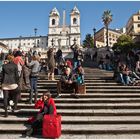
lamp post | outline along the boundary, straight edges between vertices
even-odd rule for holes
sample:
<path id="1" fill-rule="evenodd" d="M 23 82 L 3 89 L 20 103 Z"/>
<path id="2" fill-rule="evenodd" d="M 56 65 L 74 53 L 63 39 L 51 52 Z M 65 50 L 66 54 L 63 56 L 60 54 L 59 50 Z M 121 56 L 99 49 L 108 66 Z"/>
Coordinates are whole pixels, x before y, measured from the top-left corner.
<path id="1" fill-rule="evenodd" d="M 74 42 L 74 46 L 76 43 L 76 39 L 74 37 L 74 41 L 73 39 Z"/>
<path id="2" fill-rule="evenodd" d="M 96 48 L 96 42 L 95 38 L 96 28 L 93 28 L 94 38 L 94 48 Z"/>
<path id="3" fill-rule="evenodd" d="M 52 48 L 54 45 L 54 39 L 51 40 L 52 44 Z"/>
<path id="4" fill-rule="evenodd" d="M 35 40 L 34 45 L 36 48 L 36 38 L 37 30 L 39 29 L 35 28 L 34 27 L 35 38 L 34 42 Z"/>

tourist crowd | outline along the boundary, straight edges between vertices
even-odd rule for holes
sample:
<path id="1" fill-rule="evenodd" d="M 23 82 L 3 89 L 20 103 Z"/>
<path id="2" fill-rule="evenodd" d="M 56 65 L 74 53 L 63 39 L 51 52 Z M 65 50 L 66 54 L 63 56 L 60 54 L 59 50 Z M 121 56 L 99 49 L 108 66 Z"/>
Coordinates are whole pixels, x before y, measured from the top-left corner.
<path id="1" fill-rule="evenodd" d="M 82 67 L 83 57 L 82 51 L 77 47 L 73 48 L 72 47 L 73 53 L 73 59 L 64 59 L 62 53 L 61 49 L 59 49 L 55 54 L 53 48 L 50 48 L 47 52 L 47 59 L 41 59 L 41 54 L 31 50 L 26 53 L 22 51 L 19 49 L 13 51 L 9 50 L 8 54 L 1 53 L 0 57 L 1 67 L 1 73 L 2 81 L 1 81 L 4 98 L 4 103 L 5 115 L 7 118 L 8 114 L 8 110 L 12 110 L 14 112 L 17 108 L 17 104 L 18 102 L 21 98 L 21 91 L 25 91 L 29 93 L 29 102 L 30 104 L 38 102 L 37 101 L 38 95 L 38 91 L 37 84 L 39 73 L 43 72 L 48 75 L 48 80 L 55 80 L 54 74 L 55 75 L 61 75 L 59 81 L 57 85 L 57 94 L 59 98 L 62 89 L 66 89 L 73 90 L 71 95 L 75 98 L 78 98 L 77 94 L 78 92 L 78 85 L 80 85 L 84 84 L 84 71 Z M 33 97 L 34 95 L 34 99 L 33 101 Z"/>
<path id="2" fill-rule="evenodd" d="M 103 58 L 104 57 L 100 57 L 99 64 L 98 63 L 99 68 L 104 69 L 110 71 L 114 71 L 114 75 L 113 77 L 117 82 L 122 84 L 123 85 L 138 85 L 140 81 L 140 58 L 139 53 L 132 51 L 130 51 L 126 56 L 123 54 L 115 51 L 113 55 L 108 55 L 108 54 Z"/>

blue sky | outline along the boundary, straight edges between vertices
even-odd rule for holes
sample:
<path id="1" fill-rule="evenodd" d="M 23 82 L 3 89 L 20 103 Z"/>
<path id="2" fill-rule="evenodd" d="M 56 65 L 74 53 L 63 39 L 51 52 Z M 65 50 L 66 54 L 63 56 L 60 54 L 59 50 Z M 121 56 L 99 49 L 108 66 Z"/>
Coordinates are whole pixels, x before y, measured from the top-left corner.
<path id="1" fill-rule="evenodd" d="M 112 11 L 113 16 L 113 20 L 111 24 L 110 23 L 110 28 L 119 28 L 124 27 L 130 16 L 140 10 L 140 1 L 132 2 L 127 2 L 117 1 L 119 2 L 111 1 L 101 1 L 88 1 L 90 2 L 84 1 L 80 2 L 72 1 L 63 2 L 59 1 L 55 1 L 51 2 L 47 1 L 28 1 L 22 2 L 18 1 L 12 2 L 0 1 L 0 38 L 19 37 L 20 35 L 23 36 L 33 36 L 34 34 L 34 28 L 38 28 L 37 35 L 46 35 L 48 34 L 49 12 L 55 7 L 59 10 L 61 17 L 64 9 L 66 10 L 66 23 L 68 24 L 70 23 L 70 19 L 69 14 L 72 8 L 76 5 L 81 13 L 81 34 L 82 40 L 83 40 L 86 34 L 89 33 L 93 34 L 92 28 L 93 30 L 94 26 L 97 30 L 103 27 L 102 19 L 101 18 L 104 11 L 108 9 Z"/>

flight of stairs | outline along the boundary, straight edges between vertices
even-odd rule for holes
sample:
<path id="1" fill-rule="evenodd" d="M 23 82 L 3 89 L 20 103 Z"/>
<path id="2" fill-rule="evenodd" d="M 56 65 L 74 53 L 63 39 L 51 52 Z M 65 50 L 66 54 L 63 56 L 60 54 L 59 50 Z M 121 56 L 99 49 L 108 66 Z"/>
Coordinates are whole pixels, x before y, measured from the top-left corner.
<path id="1" fill-rule="evenodd" d="M 58 113 L 62 115 L 62 134 L 61 139 L 78 139 L 109 138 L 140 138 L 140 88 L 137 86 L 122 86 L 114 81 L 112 78 L 113 74 L 110 72 L 94 68 L 85 68 L 85 79 L 87 95 L 79 95 L 80 97 L 79 99 L 75 99 L 70 96 L 70 93 L 62 93 L 61 97 L 54 99 L 56 104 Z M 18 105 L 18 107 L 20 110 L 14 113 L 10 113 L 8 118 L 3 118 L 4 110 L 0 108 L 0 138 L 25 138 L 24 134 L 27 127 L 25 123 L 29 117 L 36 114 L 39 110 L 34 109 L 34 105 L 28 104 L 29 93 L 22 93 L 22 99 Z M 47 89 L 51 91 L 53 97 L 56 93 L 56 81 L 48 81 L 47 76 L 43 75 L 39 78 L 38 82 L 39 96 L 41 96 L 43 92 Z M 35 136 L 35 138 L 39 138 L 42 136 Z M 56 79 L 59 79 L 58 75 Z"/>

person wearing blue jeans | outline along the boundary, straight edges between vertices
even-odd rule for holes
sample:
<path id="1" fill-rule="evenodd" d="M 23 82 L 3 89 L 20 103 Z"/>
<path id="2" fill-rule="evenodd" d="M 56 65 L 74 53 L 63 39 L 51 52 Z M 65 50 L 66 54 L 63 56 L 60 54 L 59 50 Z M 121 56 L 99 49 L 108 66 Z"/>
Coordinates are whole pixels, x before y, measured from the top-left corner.
<path id="1" fill-rule="evenodd" d="M 31 82 L 31 86 L 30 99 L 30 103 L 32 104 L 33 93 L 35 93 L 35 103 L 37 100 L 37 93 L 38 95 L 37 87 L 37 83 L 38 77 L 32 77 L 30 78 Z"/>
<path id="2" fill-rule="evenodd" d="M 124 85 L 129 85 L 131 82 L 132 84 L 132 82 L 129 75 L 131 74 L 131 72 L 125 64 L 122 64 L 119 69 L 120 69 L 119 78 L 120 82 Z"/>
<path id="3" fill-rule="evenodd" d="M 120 82 L 124 85 L 128 85 L 130 83 L 130 79 L 129 76 L 125 75 L 124 76 L 121 72 L 119 75 L 119 78 Z"/>
<path id="4" fill-rule="evenodd" d="M 32 59 L 33 60 L 29 63 L 27 58 L 26 57 L 26 62 L 27 66 L 31 67 L 31 71 L 30 80 L 31 87 L 30 96 L 29 103 L 32 104 L 33 93 L 35 93 L 35 97 L 34 100 L 36 103 L 38 94 L 37 87 L 37 83 L 39 72 L 40 65 L 39 62 L 39 58 L 37 56 L 33 56 Z"/>

